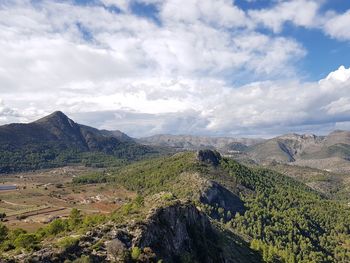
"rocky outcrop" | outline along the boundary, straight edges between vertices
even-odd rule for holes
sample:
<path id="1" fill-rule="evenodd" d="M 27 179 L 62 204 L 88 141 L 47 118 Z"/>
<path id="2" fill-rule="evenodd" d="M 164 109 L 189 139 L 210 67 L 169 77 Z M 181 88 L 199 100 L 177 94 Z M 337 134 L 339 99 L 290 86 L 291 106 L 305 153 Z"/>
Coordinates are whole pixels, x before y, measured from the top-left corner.
<path id="1" fill-rule="evenodd" d="M 220 162 L 221 158 L 221 156 L 219 152 L 210 150 L 199 150 L 197 153 L 197 159 L 198 161 L 213 165 L 214 166 L 218 166 Z"/>
<path id="2" fill-rule="evenodd" d="M 211 210 L 210 216 L 215 219 L 225 218 L 229 221 L 237 212 L 242 214 L 245 210 L 243 201 L 236 195 L 221 185 L 213 181 L 208 181 L 206 186 L 201 192 L 200 198 L 200 202 L 209 205 L 214 208 L 222 208 L 224 215 L 218 213 L 218 210 Z"/>
<path id="3" fill-rule="evenodd" d="M 130 256 L 122 259 L 125 251 L 130 254 L 130 250 L 134 247 L 140 248 L 141 254 L 142 262 L 156 262 L 161 259 L 165 262 L 201 262 L 206 263 L 219 262 L 227 262 L 219 245 L 220 241 L 219 233 L 211 223 L 208 217 L 204 213 L 200 211 L 190 202 L 185 202 L 175 201 L 174 204 L 152 210 L 145 220 L 140 223 L 131 223 L 123 227 L 110 223 L 94 229 L 79 238 L 79 242 L 73 247 L 62 250 L 52 247 L 46 247 L 30 254 L 24 254 L 20 255 L 13 261 L 6 262 L 63 262 L 66 260 L 74 260 L 88 254 L 92 262 L 109 262 L 119 258 L 119 262 L 129 262 Z M 100 246 L 95 245 L 100 242 Z"/>
<path id="4" fill-rule="evenodd" d="M 218 246 L 219 238 L 218 234 L 211 224 L 207 216 L 196 208 L 193 204 L 189 203 L 181 204 L 180 203 L 164 208 L 160 208 L 156 211 L 147 219 L 146 223 L 139 228 L 139 234 L 133 240 L 134 245 L 141 247 L 150 247 L 155 252 L 157 256 L 165 262 L 204 262 L 225 262 L 221 248 Z"/>

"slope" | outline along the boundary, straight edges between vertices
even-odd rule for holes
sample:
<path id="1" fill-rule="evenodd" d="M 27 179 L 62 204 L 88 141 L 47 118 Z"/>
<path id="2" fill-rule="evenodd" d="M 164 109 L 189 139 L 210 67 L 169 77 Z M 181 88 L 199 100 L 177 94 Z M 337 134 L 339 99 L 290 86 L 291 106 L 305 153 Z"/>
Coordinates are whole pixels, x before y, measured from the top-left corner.
<path id="1" fill-rule="evenodd" d="M 150 147 L 138 144 L 126 135 L 118 131 L 101 131 L 94 128 L 78 124 L 73 121 L 61 112 L 57 111 L 50 115 L 31 123 L 25 124 L 12 124 L 0 126 L 0 173 L 52 167 L 65 165 L 69 163 L 75 163 L 94 158 L 111 160 L 111 156 L 128 160 L 137 159 L 148 154 L 156 153 L 154 149 Z"/>
<path id="2" fill-rule="evenodd" d="M 346 205 L 326 198 L 305 185 L 271 170 L 260 168 L 249 168 L 232 160 L 221 157 L 218 152 L 208 151 L 179 153 L 172 156 L 141 161 L 111 170 L 97 175 L 74 178 L 74 184 L 98 183 L 102 181 L 123 186 L 130 190 L 138 192 L 138 197 L 115 212 L 112 217 L 104 217 L 100 219 L 76 219 L 76 215 L 67 221 L 61 219 L 53 224 L 61 227 L 53 237 L 51 225 L 35 236 L 37 247 L 32 247 L 32 251 L 27 253 L 27 258 L 39 257 L 37 261 L 50 260 L 63 255 L 59 260 L 74 260 L 83 255 L 98 262 L 111 260 L 112 251 L 108 249 L 110 242 L 116 242 L 121 249 L 123 255 L 131 255 L 132 260 L 123 262 L 154 262 L 163 258 L 168 262 L 263 262 L 341 262 L 350 262 L 350 225 L 348 220 L 350 212 Z M 58 250 L 56 241 L 71 234 L 74 249 Z M 7 256 L 13 255 L 21 246 L 11 232 L 5 236 L 5 244 L 14 243 L 14 247 L 7 252 Z M 247 242 L 254 251 L 248 247 Z"/>
<path id="3" fill-rule="evenodd" d="M 291 162 L 297 165 L 306 166 L 338 172 L 348 172 L 350 169 L 350 164 L 349 160 L 350 156 L 350 132 L 346 131 L 335 131 L 326 136 L 319 136 L 307 134 L 302 135 L 294 134 L 288 134 L 273 138 L 252 146 L 248 147 L 245 151 L 251 159 L 259 163 L 269 163 L 273 162 L 286 163 Z"/>
<path id="4" fill-rule="evenodd" d="M 234 161 L 226 158 L 219 158 L 219 164 L 215 165 L 218 161 L 210 157 L 207 161 L 198 161 L 198 156 L 192 153 L 182 153 L 170 157 L 137 163 L 119 169 L 107 179 L 111 182 L 115 182 L 146 196 L 161 192 L 169 193 L 167 197 L 191 200 L 215 220 L 226 223 L 230 230 L 243 236 L 250 242 L 252 247 L 260 251 L 266 261 L 271 262 L 279 261 L 286 262 L 346 262 L 350 260 L 350 238 L 349 233 L 350 225 L 348 221 L 350 214 L 349 208 L 345 205 L 336 201 L 330 200 L 303 184 L 276 172 L 261 168 L 249 168 Z M 77 182 L 82 182 L 83 178 L 77 178 Z"/>

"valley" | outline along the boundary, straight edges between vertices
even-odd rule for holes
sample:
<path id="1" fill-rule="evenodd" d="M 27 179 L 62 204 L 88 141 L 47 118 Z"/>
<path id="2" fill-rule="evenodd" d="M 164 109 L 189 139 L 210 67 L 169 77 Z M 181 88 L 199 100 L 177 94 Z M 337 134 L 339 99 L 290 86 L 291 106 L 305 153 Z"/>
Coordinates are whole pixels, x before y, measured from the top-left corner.
<path id="1" fill-rule="evenodd" d="M 132 199 L 136 195 L 132 192 L 128 191 L 123 188 L 105 184 L 81 186 L 72 184 L 73 178 L 85 175 L 102 173 L 100 169 L 95 169 L 78 166 L 67 167 L 23 173 L 13 174 L 0 177 L 0 185 L 12 185 L 16 189 L 4 190 L 0 190 L 0 214 L 4 213 L 7 215 L 3 219 L 5 225 L 10 229 L 21 228 L 31 232 L 35 231 L 47 224 L 58 218 L 67 218 L 73 208 L 79 209 L 84 215 L 93 214 L 109 214 Z"/>

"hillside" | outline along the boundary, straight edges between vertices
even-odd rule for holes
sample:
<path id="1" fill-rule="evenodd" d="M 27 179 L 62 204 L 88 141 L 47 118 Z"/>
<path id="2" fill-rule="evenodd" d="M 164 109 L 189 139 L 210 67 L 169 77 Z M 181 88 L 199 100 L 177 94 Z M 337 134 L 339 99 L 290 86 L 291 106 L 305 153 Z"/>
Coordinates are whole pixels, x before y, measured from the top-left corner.
<path id="1" fill-rule="evenodd" d="M 89 258 L 94 262 L 109 261 L 113 255 L 119 258 L 123 255 L 132 259 L 121 262 L 156 262 L 162 258 L 165 262 L 346 262 L 350 261 L 349 208 L 343 204 L 328 199 L 305 185 L 271 170 L 259 168 L 249 168 L 229 159 L 222 158 L 219 153 L 207 150 L 197 153 L 179 153 L 172 156 L 142 161 L 110 170 L 106 173 L 86 175 L 74 178 L 73 183 L 79 185 L 106 183 L 122 186 L 131 191 L 138 193 L 138 197 L 116 211 L 112 216 L 99 219 L 79 219 L 74 227 L 70 222 L 74 219 L 58 219 L 32 237 L 36 245 L 20 256 L 24 258 L 34 258 L 34 262 L 58 258 L 56 262 L 81 258 Z M 14 239 L 11 230 L 5 238 L 5 244 L 14 243 L 15 248 L 21 248 L 18 237 Z M 51 234 L 52 224 L 64 225 L 56 234 Z M 70 236 L 72 245 L 63 245 L 61 239 Z M 5 254 L 11 258 L 16 254 L 16 250 L 10 249 Z M 111 241 L 115 249 L 111 249 Z"/>
<path id="2" fill-rule="evenodd" d="M 245 151 L 251 159 L 259 163 L 270 163 L 274 161 L 281 163 L 293 163 L 302 166 L 306 166 L 338 172 L 346 172 L 350 171 L 350 164 L 349 160 L 350 156 L 350 132 L 346 131 L 335 131 L 326 136 L 307 135 L 290 134 L 284 135 L 270 139 L 252 146 L 248 147 Z"/>
<path id="3" fill-rule="evenodd" d="M 98 162 L 106 161 L 111 162 L 112 158 L 131 160 L 140 158 L 156 152 L 153 148 L 139 144 L 125 134 L 119 131 L 112 131 L 100 130 L 76 123 L 61 112 L 55 112 L 50 115 L 28 124 L 12 124 L 0 126 L 0 173 L 52 167 L 61 166 L 70 163 L 89 162 L 94 159 Z"/>

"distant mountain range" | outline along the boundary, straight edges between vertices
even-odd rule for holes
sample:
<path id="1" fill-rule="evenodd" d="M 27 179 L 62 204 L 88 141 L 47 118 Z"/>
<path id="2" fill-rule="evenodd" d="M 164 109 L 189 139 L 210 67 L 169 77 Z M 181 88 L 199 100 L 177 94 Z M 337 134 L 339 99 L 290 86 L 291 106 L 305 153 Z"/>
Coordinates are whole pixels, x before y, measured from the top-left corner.
<path id="1" fill-rule="evenodd" d="M 307 135 L 289 134 L 273 138 L 247 148 L 245 151 L 250 158 L 259 163 L 267 163 L 272 162 L 285 163 L 289 163 L 301 166 L 307 166 L 315 168 L 324 169 L 331 171 L 344 172 L 350 171 L 350 164 L 349 160 L 350 156 L 350 131 L 338 131 L 333 132 L 326 136 L 318 136 L 311 134 Z"/>
<path id="2" fill-rule="evenodd" d="M 350 171 L 350 132 L 346 131 L 335 131 L 326 136 L 318 136 L 311 134 L 306 134 L 302 135 L 296 134 L 288 134 L 269 139 L 240 138 L 220 137 L 205 137 L 182 135 L 157 135 L 139 139 L 139 142 L 154 146 L 163 146 L 174 147 L 178 149 L 191 150 L 205 149 L 206 148 L 218 150 L 224 154 L 233 155 L 238 158 L 248 159 L 260 164 L 268 164 L 272 162 L 283 163 L 287 163 L 339 172 L 343 172 Z"/>
<path id="3" fill-rule="evenodd" d="M 114 162 L 111 157 L 123 160 L 135 160 L 159 153 L 164 148 L 171 148 L 179 151 L 188 150 L 215 149 L 226 155 L 231 155 L 236 158 L 252 161 L 259 164 L 284 163 L 315 168 L 337 172 L 350 172 L 350 131 L 335 131 L 326 136 L 318 136 L 311 134 L 287 134 L 270 139 L 252 138 L 213 137 L 183 135 L 158 135 L 137 139 L 133 139 L 119 130 L 111 131 L 98 129 L 76 123 L 61 112 L 57 111 L 43 118 L 28 124 L 11 124 L 0 126 L 0 172 L 8 172 L 60 166 L 72 163 L 83 163 L 91 165 L 96 162 L 99 166 L 104 162 Z"/>
<path id="4" fill-rule="evenodd" d="M 63 112 L 57 111 L 43 118 L 28 124 L 12 124 L 0 126 L 0 172 L 5 172 L 18 171 L 64 165 L 73 162 L 79 162 L 83 159 L 97 158 L 98 152 L 98 158 L 106 159 L 108 155 L 126 160 L 133 159 L 137 159 L 156 152 L 153 147 L 141 145 L 125 134 L 119 131 L 114 131 L 100 130 L 87 126 L 78 124 L 67 117 Z"/>
<path id="5" fill-rule="evenodd" d="M 241 151 L 246 149 L 248 147 L 259 143 L 265 140 L 262 139 L 248 138 L 219 137 L 192 136 L 190 135 L 177 135 L 161 134 L 148 137 L 137 139 L 141 143 L 156 146 L 161 146 L 174 147 L 180 149 L 190 150 L 211 149 L 215 149 L 224 151 L 235 150 Z"/>

